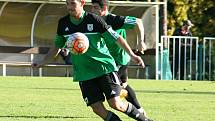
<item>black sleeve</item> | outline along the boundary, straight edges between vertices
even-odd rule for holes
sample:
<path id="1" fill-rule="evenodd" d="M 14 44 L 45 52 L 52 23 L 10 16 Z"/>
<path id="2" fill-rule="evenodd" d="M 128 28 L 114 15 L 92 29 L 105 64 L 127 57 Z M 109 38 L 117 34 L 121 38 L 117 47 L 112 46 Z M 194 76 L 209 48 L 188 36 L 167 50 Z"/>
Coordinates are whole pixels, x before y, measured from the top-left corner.
<path id="1" fill-rule="evenodd" d="M 107 15 L 106 21 L 108 25 L 110 25 L 113 29 L 114 30 L 120 29 L 124 24 L 125 20 L 125 17 L 123 16 L 119 16 L 114 14 L 111 14 Z"/>
<path id="2" fill-rule="evenodd" d="M 57 29 L 57 35 L 63 35 L 63 25 L 64 27 L 63 21 L 66 19 L 62 18 L 60 20 L 59 18 Z"/>
<path id="3" fill-rule="evenodd" d="M 61 20 L 58 21 L 57 31 L 57 35 L 62 35 L 60 34 L 61 32 Z"/>
<path id="4" fill-rule="evenodd" d="M 63 35 L 67 34 L 67 32 L 66 34 L 64 29 L 66 28 L 67 25 L 68 27 L 69 15 L 67 15 L 59 19 L 57 29 L 57 35 Z"/>
<path id="5" fill-rule="evenodd" d="M 107 26 L 107 24 L 103 19 L 103 18 L 94 14 L 92 14 L 95 21 L 95 23 L 94 23 L 96 26 L 97 31 L 101 33 L 101 34 L 107 31 L 110 27 L 108 24 Z"/>

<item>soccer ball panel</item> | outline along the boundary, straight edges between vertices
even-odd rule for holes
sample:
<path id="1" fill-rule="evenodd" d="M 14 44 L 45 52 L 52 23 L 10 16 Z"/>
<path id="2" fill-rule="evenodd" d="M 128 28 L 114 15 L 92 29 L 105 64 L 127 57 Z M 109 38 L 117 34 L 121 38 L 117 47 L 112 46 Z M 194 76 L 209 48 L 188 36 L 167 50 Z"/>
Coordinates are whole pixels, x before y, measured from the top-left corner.
<path id="1" fill-rule="evenodd" d="M 72 52 L 70 53 L 77 54 L 75 55 L 83 54 L 88 50 L 89 46 L 89 41 L 86 35 L 82 33 L 75 33 L 71 35 L 68 40 L 66 44 L 67 44 L 67 48 Z"/>

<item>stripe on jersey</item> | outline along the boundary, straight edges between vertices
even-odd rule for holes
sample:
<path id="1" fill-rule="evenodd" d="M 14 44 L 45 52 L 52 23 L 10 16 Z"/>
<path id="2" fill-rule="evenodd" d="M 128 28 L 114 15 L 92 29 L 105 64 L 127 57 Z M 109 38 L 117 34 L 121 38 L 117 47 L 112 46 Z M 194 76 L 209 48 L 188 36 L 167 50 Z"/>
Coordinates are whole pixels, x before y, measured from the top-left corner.
<path id="1" fill-rule="evenodd" d="M 93 32 L 89 33 L 84 33 L 82 34 L 91 35 L 98 35 L 100 33 L 98 32 L 91 33 Z M 73 34 L 68 34 L 70 35 L 64 35 L 65 38 L 67 38 L 71 36 Z"/>
<path id="2" fill-rule="evenodd" d="M 126 18 L 124 23 L 128 24 L 132 24 L 132 25 L 136 24 L 136 19 L 132 19 Z"/>
<path id="3" fill-rule="evenodd" d="M 110 27 L 107 31 L 111 34 L 112 38 L 113 36 L 116 41 L 118 39 L 120 35 Z"/>
<path id="4" fill-rule="evenodd" d="M 98 35 L 100 33 L 96 32 L 93 32 L 95 33 L 85 33 L 83 34 L 92 35 Z"/>

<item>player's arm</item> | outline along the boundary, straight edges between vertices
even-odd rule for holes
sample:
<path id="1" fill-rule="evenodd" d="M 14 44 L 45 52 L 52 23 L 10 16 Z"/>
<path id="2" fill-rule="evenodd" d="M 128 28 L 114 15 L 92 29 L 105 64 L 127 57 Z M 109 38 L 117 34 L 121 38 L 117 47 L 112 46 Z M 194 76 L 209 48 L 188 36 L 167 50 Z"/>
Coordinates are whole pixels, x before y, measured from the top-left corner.
<path id="1" fill-rule="evenodd" d="M 112 29 L 112 27 L 108 26 L 104 20 L 100 17 L 96 17 L 98 27 L 99 26 L 100 26 L 99 29 L 100 27 L 100 32 L 104 38 L 108 40 L 109 41 L 114 41 L 123 49 L 130 55 L 132 60 L 139 65 L 140 65 L 144 68 L 145 66 L 143 61 L 140 56 L 135 55 L 132 50 L 128 44 L 126 40 L 124 40 L 122 36 L 120 36 L 117 32 Z"/>
<path id="2" fill-rule="evenodd" d="M 58 55 L 60 51 L 61 50 L 57 47 L 50 47 L 49 51 L 48 52 L 43 59 L 37 62 L 34 62 L 33 65 L 35 67 L 40 67 L 48 63 L 58 56 Z M 60 36 L 56 35 L 55 40 L 55 44 L 60 44 L 58 42 L 62 41 L 63 38 Z"/>
<path id="3" fill-rule="evenodd" d="M 48 63 L 52 60 L 54 59 L 54 55 L 58 52 L 58 49 L 54 47 L 50 47 L 49 51 L 48 52 L 43 59 L 37 62 L 36 63 L 35 61 L 33 66 L 35 67 L 39 67 L 43 66 Z"/>
<path id="4" fill-rule="evenodd" d="M 144 28 L 143 24 L 142 19 L 130 16 L 125 16 L 124 24 L 123 24 L 122 28 L 127 29 L 134 29 L 137 34 L 138 37 L 137 42 L 137 49 L 142 53 L 147 49 L 144 41 Z"/>
<path id="5" fill-rule="evenodd" d="M 143 61 L 140 56 L 138 56 L 135 54 L 134 53 L 128 44 L 127 41 L 126 42 L 122 36 L 121 36 L 110 27 L 107 31 L 102 34 L 107 40 L 111 41 L 115 41 L 118 45 L 120 47 L 126 51 L 131 57 L 132 60 L 139 65 L 140 65 L 144 68 L 145 66 Z"/>
<path id="6" fill-rule="evenodd" d="M 113 17 L 112 18 L 110 21 L 109 19 L 107 20 L 113 28 L 114 30 L 121 29 L 134 29 L 138 36 L 137 43 L 137 50 L 139 50 L 139 52 L 143 54 L 144 50 L 146 50 L 147 49 L 144 41 L 144 27 L 142 21 L 142 19 L 131 16 L 117 16 L 112 14 L 111 13 L 109 17 Z"/>
<path id="7" fill-rule="evenodd" d="M 127 41 L 124 40 L 122 36 L 118 36 L 120 37 L 116 40 L 116 42 L 118 45 L 119 46 L 125 50 L 131 57 L 132 60 L 139 65 L 141 65 L 144 69 L 145 66 L 143 61 L 140 56 L 138 56 L 135 54 L 134 53 L 128 44 Z"/>
<path id="8" fill-rule="evenodd" d="M 134 28 L 137 34 L 139 39 L 138 40 L 138 50 L 143 53 L 145 49 L 146 50 L 147 49 L 144 38 L 144 27 L 141 19 L 137 18 L 136 19 L 136 23 L 135 28 Z"/>

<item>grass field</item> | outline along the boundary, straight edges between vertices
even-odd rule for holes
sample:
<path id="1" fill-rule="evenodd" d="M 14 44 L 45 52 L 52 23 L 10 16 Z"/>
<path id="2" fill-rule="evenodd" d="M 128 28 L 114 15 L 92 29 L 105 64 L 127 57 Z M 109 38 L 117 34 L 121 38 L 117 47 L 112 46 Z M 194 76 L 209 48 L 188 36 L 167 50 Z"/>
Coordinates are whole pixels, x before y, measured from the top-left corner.
<path id="1" fill-rule="evenodd" d="M 86 106 L 83 100 L 79 88 L 78 83 L 74 83 L 71 78 L 43 77 L 0 77 L 0 121 L 102 121 L 99 117 L 92 113 L 90 108 Z M 138 98 L 150 117 L 156 121 L 215 121 L 215 82 L 201 81 L 164 81 L 144 80 L 140 80 L 130 79 L 129 82 L 132 87 L 135 88 Z M 116 112 L 124 121 L 133 121 L 126 116 L 126 115 Z"/>

